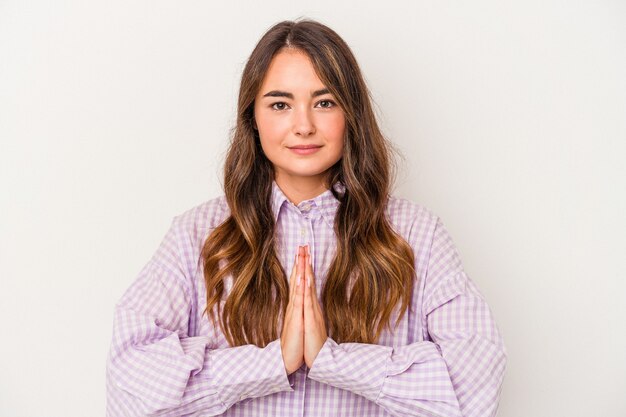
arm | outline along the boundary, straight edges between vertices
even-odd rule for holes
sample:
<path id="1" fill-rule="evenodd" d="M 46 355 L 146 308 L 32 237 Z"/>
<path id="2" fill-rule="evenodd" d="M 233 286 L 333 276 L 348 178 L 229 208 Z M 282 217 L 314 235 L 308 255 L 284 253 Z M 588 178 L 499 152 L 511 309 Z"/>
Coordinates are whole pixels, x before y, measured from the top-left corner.
<path id="1" fill-rule="evenodd" d="M 112 341 L 107 366 L 107 415 L 157 415 L 180 416 L 200 411 L 208 415 L 220 415 L 235 403 L 244 399 L 262 396 L 291 389 L 284 367 L 279 339 L 262 348 L 251 345 L 222 349 L 212 349 L 209 336 L 189 336 L 188 330 L 193 303 L 193 292 L 176 238 L 176 226 L 174 222 L 157 252 L 116 306 Z"/>
<path id="2" fill-rule="evenodd" d="M 396 416 L 446 417 L 495 416 L 506 363 L 506 351 L 488 306 L 477 288 L 462 270 L 454 245 L 440 222 L 435 231 L 430 254 L 423 305 L 413 307 L 421 310 L 426 319 L 430 339 L 395 348 L 385 346 L 356 343 L 337 344 L 329 338 L 320 351 L 309 374 L 309 378 L 362 395 Z"/>

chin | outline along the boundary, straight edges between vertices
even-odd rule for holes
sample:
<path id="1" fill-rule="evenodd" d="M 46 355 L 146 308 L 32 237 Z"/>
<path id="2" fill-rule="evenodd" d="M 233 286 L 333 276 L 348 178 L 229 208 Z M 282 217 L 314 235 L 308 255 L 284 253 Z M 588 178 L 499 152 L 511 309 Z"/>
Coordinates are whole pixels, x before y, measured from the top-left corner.
<path id="1" fill-rule="evenodd" d="M 323 168 L 295 169 L 290 170 L 288 169 L 284 170 L 289 176 L 294 177 L 316 177 L 327 173 L 330 167 L 321 167 Z"/>

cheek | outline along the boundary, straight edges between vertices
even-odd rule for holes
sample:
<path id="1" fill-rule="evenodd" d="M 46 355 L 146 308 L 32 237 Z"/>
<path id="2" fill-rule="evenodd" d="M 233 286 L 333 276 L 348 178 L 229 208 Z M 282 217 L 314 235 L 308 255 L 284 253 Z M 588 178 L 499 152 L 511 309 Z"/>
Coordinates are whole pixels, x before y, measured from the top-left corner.
<path id="1" fill-rule="evenodd" d="M 284 139 L 286 136 L 284 130 L 279 123 L 267 122 L 265 123 L 257 121 L 258 131 L 260 143 L 264 154 L 274 165 L 283 156 L 283 147 Z"/>
<path id="2" fill-rule="evenodd" d="M 261 119 L 257 119 L 257 124 L 258 132 L 260 137 L 261 143 L 272 144 L 280 144 L 283 140 L 285 136 L 287 129 L 286 124 L 279 119 L 270 120 L 262 117 Z"/>
<path id="3" fill-rule="evenodd" d="M 339 115 L 328 124 L 327 131 L 327 138 L 331 140 L 339 149 L 343 149 L 343 145 L 345 130 L 345 119 L 343 115 Z"/>

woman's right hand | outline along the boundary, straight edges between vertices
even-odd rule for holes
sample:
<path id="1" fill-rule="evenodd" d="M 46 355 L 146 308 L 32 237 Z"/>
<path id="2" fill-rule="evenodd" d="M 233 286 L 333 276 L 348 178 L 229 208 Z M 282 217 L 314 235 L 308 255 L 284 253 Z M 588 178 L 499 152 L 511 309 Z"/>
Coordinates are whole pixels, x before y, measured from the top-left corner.
<path id="1" fill-rule="evenodd" d="M 290 278 L 290 292 L 289 301 L 283 322 L 283 327 L 281 335 L 281 347 L 284 364 L 287 374 L 289 375 L 296 371 L 304 362 L 304 311 L 303 307 L 304 303 L 304 277 L 306 253 L 304 246 L 298 246 L 298 251 Z"/>

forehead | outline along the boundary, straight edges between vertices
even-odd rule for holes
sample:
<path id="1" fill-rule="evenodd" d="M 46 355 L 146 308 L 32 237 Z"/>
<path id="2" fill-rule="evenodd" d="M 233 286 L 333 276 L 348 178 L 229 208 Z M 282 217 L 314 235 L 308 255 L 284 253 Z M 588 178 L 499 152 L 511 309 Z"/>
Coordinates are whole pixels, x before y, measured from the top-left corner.
<path id="1" fill-rule="evenodd" d="M 273 57 L 263 80 L 260 93 L 267 89 L 273 89 L 277 88 L 286 89 L 317 89 L 325 87 L 323 83 L 318 76 L 312 63 L 308 55 L 300 50 L 292 48 L 283 48 Z"/>

